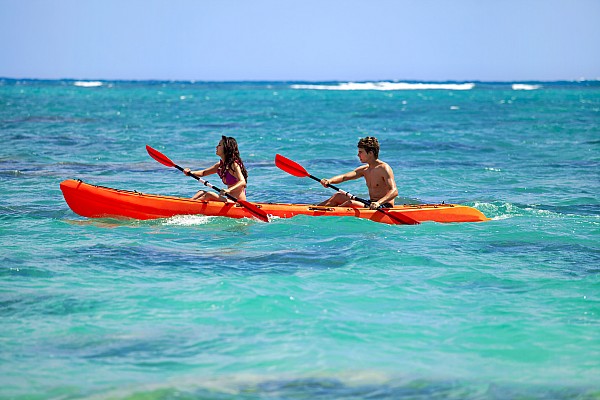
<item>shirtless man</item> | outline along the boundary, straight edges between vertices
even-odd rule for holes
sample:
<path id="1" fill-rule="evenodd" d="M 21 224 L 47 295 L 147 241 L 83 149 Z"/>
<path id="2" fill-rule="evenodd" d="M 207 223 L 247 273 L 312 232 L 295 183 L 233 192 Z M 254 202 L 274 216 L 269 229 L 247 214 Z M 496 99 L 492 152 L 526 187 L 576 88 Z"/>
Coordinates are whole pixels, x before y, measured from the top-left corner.
<path id="1" fill-rule="evenodd" d="M 398 192 L 391 167 L 386 163 L 378 159 L 379 151 L 379 145 L 378 140 L 374 137 L 367 137 L 359 140 L 358 145 L 358 156 L 361 162 L 366 164 L 344 174 L 335 176 L 329 179 L 322 179 L 321 184 L 325 187 L 330 184 L 337 184 L 346 181 L 364 177 L 368 188 L 371 202 L 369 208 L 374 209 L 381 207 L 387 208 L 393 207 L 395 198 L 398 194 Z M 352 200 L 344 194 L 338 192 L 327 200 L 319 204 L 323 206 L 352 206 L 365 207 L 362 203 Z"/>

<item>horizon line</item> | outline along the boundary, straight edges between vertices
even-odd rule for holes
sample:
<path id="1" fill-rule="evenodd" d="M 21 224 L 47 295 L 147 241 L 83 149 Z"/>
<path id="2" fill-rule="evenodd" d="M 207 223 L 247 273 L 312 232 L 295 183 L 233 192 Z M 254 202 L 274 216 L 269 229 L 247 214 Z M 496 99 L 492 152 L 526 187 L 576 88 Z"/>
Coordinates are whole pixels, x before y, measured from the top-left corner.
<path id="1" fill-rule="evenodd" d="M 479 79 L 443 80 L 434 79 L 430 80 L 414 79 L 377 79 L 355 80 L 335 80 L 337 79 L 321 80 L 285 79 L 268 80 L 264 79 L 228 79 L 224 80 L 210 79 L 205 80 L 191 79 L 134 79 L 118 78 L 114 79 L 98 78 L 27 78 L 23 77 L 19 78 L 12 77 L 0 76 L 0 81 L 6 80 L 17 81 L 62 81 L 85 82 L 158 82 L 181 83 L 285 83 L 362 83 L 381 82 L 404 83 L 485 83 L 489 84 L 498 83 L 545 83 L 568 82 L 572 83 L 581 82 L 599 82 L 600 78 L 555 79 L 531 79 L 509 80 L 483 80 Z"/>

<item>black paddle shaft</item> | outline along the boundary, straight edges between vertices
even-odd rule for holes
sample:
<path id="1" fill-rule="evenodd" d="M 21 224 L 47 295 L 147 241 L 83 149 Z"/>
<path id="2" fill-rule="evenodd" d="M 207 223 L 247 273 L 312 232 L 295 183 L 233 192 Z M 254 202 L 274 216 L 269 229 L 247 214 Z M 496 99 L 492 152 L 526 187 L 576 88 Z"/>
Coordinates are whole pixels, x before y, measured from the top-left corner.
<path id="1" fill-rule="evenodd" d="M 347 196 L 352 200 L 355 200 L 360 202 L 368 206 L 372 203 L 370 200 L 366 200 L 358 197 L 339 188 L 331 184 L 328 184 L 327 186 Z M 309 174 L 308 176 L 312 179 L 316 181 L 321 182 L 321 180 L 313 175 Z"/>

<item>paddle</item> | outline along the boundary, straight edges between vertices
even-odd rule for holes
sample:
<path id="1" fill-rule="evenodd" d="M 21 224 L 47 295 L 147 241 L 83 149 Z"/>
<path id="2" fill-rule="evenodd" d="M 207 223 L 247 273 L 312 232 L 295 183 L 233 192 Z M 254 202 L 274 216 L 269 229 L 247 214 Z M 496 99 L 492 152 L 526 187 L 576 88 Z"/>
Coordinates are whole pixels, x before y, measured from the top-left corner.
<path id="1" fill-rule="evenodd" d="M 299 177 L 308 177 L 320 183 L 321 179 L 320 179 L 308 173 L 304 167 L 297 163 L 279 154 L 276 154 L 275 163 L 277 167 L 292 175 Z M 376 210 L 388 216 L 397 224 L 410 224 L 412 225 L 419 224 L 421 223 L 399 212 L 390 213 L 389 210 L 381 207 L 376 209 Z M 345 195 L 351 199 L 358 201 L 367 206 L 371 205 L 371 201 L 360 198 L 342 190 L 334 185 L 329 184 L 327 186 Z"/>
<path id="2" fill-rule="evenodd" d="M 267 214 L 255 205 L 244 200 L 240 200 L 232 196 L 228 192 L 224 195 L 229 199 L 241 205 L 262 221 L 269 222 L 269 219 Z M 146 149 L 150 156 L 157 161 L 162 164 L 169 167 L 174 167 L 180 171 L 184 171 L 184 169 L 170 160 L 167 156 L 147 145 L 146 144 Z M 207 181 L 196 175 L 190 172 L 188 175 L 199 181 L 206 186 L 211 188 L 218 192 L 221 192 L 221 190 Z"/>

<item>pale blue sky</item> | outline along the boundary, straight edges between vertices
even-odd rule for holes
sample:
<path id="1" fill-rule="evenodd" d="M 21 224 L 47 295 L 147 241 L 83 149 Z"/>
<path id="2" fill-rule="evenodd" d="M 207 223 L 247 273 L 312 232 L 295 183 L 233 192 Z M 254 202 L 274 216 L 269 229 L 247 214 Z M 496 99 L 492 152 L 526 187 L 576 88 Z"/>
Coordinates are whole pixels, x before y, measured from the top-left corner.
<path id="1" fill-rule="evenodd" d="M 466 81 L 553 80 L 600 79 L 600 0 L 269 0 L 0 0 L 0 77 L 27 78 L 202 80 L 324 80 L 357 81 L 381 80 Z"/>

